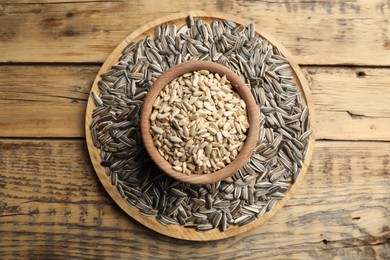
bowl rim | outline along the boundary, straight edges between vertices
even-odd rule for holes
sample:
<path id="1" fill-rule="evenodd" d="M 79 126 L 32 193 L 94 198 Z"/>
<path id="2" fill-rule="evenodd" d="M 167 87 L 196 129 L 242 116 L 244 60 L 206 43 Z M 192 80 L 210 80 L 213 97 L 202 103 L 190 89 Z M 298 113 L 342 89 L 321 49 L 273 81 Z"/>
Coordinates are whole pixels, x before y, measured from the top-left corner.
<path id="1" fill-rule="evenodd" d="M 145 98 L 141 111 L 140 126 L 141 124 L 141 135 L 145 149 L 153 161 L 164 173 L 173 178 L 180 181 L 192 184 L 206 184 L 215 182 L 226 179 L 231 176 L 241 168 L 249 159 L 257 145 L 258 135 L 260 127 L 260 108 L 256 103 L 252 94 L 249 88 L 241 78 L 228 68 L 215 62 L 207 61 L 200 61 L 198 60 L 185 62 L 172 67 L 159 76 L 150 88 Z M 227 79 L 245 102 L 247 111 L 248 119 L 250 126 L 247 131 L 247 137 L 241 150 L 233 161 L 223 168 L 214 172 L 206 174 L 186 174 L 173 170 L 172 165 L 163 157 L 159 153 L 153 142 L 153 138 L 149 130 L 151 129 L 150 118 L 153 108 L 153 103 L 165 86 L 173 80 L 183 74 L 201 70 L 207 70 L 212 73 L 216 73 L 222 76 L 225 75 Z"/>

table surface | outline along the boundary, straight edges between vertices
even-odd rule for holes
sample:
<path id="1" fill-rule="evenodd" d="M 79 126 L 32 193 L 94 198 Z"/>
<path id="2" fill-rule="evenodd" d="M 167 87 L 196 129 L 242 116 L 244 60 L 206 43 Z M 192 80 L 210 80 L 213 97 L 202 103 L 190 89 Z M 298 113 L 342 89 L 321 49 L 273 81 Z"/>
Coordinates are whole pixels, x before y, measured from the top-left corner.
<path id="1" fill-rule="evenodd" d="M 256 259 L 268 257 L 279 259 L 390 259 L 390 14 L 390 2 L 385 0 L 359 1 L 270 1 L 196 0 L 160 1 L 100 1 L 72 0 L 54 1 L 0 0 L 0 259 L 33 258 L 39 259 L 72 258 L 122 258 L 192 259 L 199 258 L 226 259 L 231 258 Z M 114 48 L 129 34 L 147 22 L 172 13 L 191 10 L 219 11 L 248 19 L 278 39 L 292 53 L 304 72 L 310 86 L 314 100 L 317 130 L 315 152 L 305 179 L 286 206 L 267 222 L 246 233 L 224 240 L 208 242 L 187 242 L 166 237 L 146 228 L 132 219 L 117 206 L 102 187 L 91 165 L 85 143 L 84 122 L 86 103 L 92 83 L 101 65 Z"/>

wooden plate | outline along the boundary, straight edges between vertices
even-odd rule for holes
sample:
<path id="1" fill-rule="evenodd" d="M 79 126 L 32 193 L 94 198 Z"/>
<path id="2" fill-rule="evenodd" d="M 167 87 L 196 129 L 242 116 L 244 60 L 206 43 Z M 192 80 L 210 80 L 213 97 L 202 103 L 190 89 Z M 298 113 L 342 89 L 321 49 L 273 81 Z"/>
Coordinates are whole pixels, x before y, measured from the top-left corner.
<path id="1" fill-rule="evenodd" d="M 87 144 L 91 160 L 95 170 L 101 182 L 109 194 L 113 199 L 126 213 L 139 222 L 152 230 L 171 237 L 187 240 L 201 241 L 216 240 L 231 237 L 247 231 L 266 221 L 282 208 L 290 198 L 292 193 L 299 185 L 302 181 L 306 173 L 313 153 L 315 140 L 314 133 L 309 137 L 308 144 L 308 148 L 301 172 L 295 184 L 291 185 L 284 198 L 277 203 L 271 210 L 255 221 L 248 225 L 242 227 L 231 225 L 226 231 L 222 232 L 218 229 L 214 229 L 206 232 L 199 232 L 194 229 L 190 229 L 177 225 L 165 226 L 161 224 L 153 217 L 148 217 L 140 214 L 138 209 L 130 207 L 120 195 L 115 186 L 111 185 L 110 177 L 106 175 L 104 167 L 100 165 L 101 160 L 100 155 L 100 150 L 93 145 L 91 133 L 89 127 L 92 120 L 92 113 L 95 106 L 91 95 L 90 95 L 87 106 L 85 123 Z M 132 33 L 114 49 L 101 68 L 92 86 L 91 91 L 99 93 L 97 84 L 100 79 L 100 75 L 110 69 L 112 65 L 116 64 L 121 55 L 122 50 L 132 41 L 138 41 L 148 35 L 153 36 L 155 27 L 162 24 L 174 24 L 179 25 L 185 23 L 186 16 L 191 15 L 195 18 L 200 18 L 205 22 L 209 23 L 215 20 L 230 19 L 238 24 L 249 25 L 250 22 L 227 15 L 223 14 L 203 12 L 189 12 L 170 15 L 146 24 Z M 275 39 L 270 35 L 257 27 L 256 32 L 263 38 L 279 49 L 280 52 L 288 59 L 294 75 L 294 80 L 297 87 L 299 87 L 308 107 L 310 120 L 309 128 L 315 130 L 314 124 L 315 120 L 312 100 L 309 87 L 301 70 L 288 51 Z"/>

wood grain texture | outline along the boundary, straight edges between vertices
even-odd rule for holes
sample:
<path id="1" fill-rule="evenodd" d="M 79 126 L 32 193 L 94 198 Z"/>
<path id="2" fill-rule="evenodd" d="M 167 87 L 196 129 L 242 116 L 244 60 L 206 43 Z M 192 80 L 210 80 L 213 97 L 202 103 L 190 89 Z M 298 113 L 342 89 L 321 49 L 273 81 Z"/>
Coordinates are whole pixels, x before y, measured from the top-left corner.
<path id="1" fill-rule="evenodd" d="M 0 62 L 103 62 L 118 43 L 129 34 L 144 24 L 162 16 L 179 12 L 195 10 L 219 11 L 239 17 L 246 17 L 279 39 L 296 58 L 299 64 L 346 64 L 369 65 L 390 65 L 390 49 L 389 24 L 390 4 L 384 0 L 333 1 L 329 0 L 323 1 L 316 0 L 306 1 L 293 0 L 285 1 L 186 0 L 162 1 L 157 4 L 153 1 L 39 1 L 7 1 L 0 3 Z"/>
<path id="2" fill-rule="evenodd" d="M 354 68 L 339 68 L 335 69 L 330 67 L 328 68 L 307 68 L 305 71 L 313 94 L 317 119 L 318 137 L 323 139 L 364 140 L 390 140 L 390 106 L 385 104 L 390 104 L 390 69 Z"/>
<path id="3" fill-rule="evenodd" d="M 67 259 L 71 258 L 90 259 L 136 258 L 141 259 L 262 259 L 271 257 L 276 259 L 390 259 L 389 142 L 367 142 L 362 140 L 390 140 L 389 100 L 390 72 L 388 67 L 376 68 L 390 65 L 390 4 L 387 0 L 307 1 L 208 0 L 144 1 L 100 0 L 2 0 L 0 4 L 0 62 L 60 62 L 58 66 L 30 64 L 0 64 L 0 259 Z M 185 10 L 216 10 L 240 17 L 246 17 L 279 39 L 296 58 L 299 64 L 310 65 L 303 68 L 315 101 L 317 132 L 318 139 L 355 140 L 359 142 L 341 141 L 318 141 L 310 169 L 303 183 L 286 206 L 273 218 L 250 232 L 220 241 L 198 243 L 176 240 L 157 234 L 129 218 L 111 199 L 99 182 L 90 164 L 84 140 L 47 140 L 11 139 L 7 137 L 58 137 L 71 138 L 84 136 L 84 117 L 89 90 L 102 62 L 120 41 L 145 23 L 166 15 Z M 364 67 L 346 67 L 351 64 Z"/>
<path id="4" fill-rule="evenodd" d="M 21 65 L 19 66 L 0 66 L 0 136 L 37 137 L 77 137 L 84 136 L 84 117 L 88 95 L 93 81 L 97 74 L 98 68 L 94 66 L 58 66 L 48 65 L 26 66 Z"/>
<path id="5" fill-rule="evenodd" d="M 65 66 L 42 65 L 38 66 L 14 65 L 12 66 L 0 66 L 0 136 L 5 137 L 84 137 L 84 118 L 89 91 L 100 67 L 95 65 L 83 66 L 79 65 Z M 352 140 L 390 140 L 390 106 L 385 105 L 390 103 L 390 70 L 382 68 L 317 67 L 307 66 L 302 68 L 311 89 L 315 105 L 317 130 L 316 138 L 321 139 Z"/>
<path id="6" fill-rule="evenodd" d="M 139 224 L 117 207 L 101 186 L 89 162 L 85 142 L 81 140 L 10 140 L 0 140 L 0 234 L 0 255 L 1 259 L 28 258 L 46 259 L 61 258 L 98 259 L 124 257 L 135 259 L 237 259 L 262 259 L 272 255 L 274 259 L 385 259 L 390 257 L 390 188 L 390 142 L 363 142 L 319 141 L 309 170 L 304 181 L 287 205 L 276 215 L 264 224 L 244 234 L 220 241 L 202 242 L 181 241 L 160 235 Z"/>
<path id="7" fill-rule="evenodd" d="M 91 94 L 88 100 L 85 118 L 85 127 L 87 144 L 90 157 L 94 168 L 98 177 L 113 200 L 128 214 L 139 222 L 153 230 L 168 236 L 187 240 L 202 241 L 208 241 L 226 238 L 237 235 L 252 229 L 257 226 L 265 222 L 280 210 L 287 202 L 290 198 L 292 193 L 299 185 L 307 171 L 313 152 L 315 139 L 315 118 L 312 98 L 311 93 L 305 78 L 299 67 L 290 54 L 280 42 L 271 35 L 257 28 L 256 31 L 261 37 L 277 47 L 280 53 L 287 59 L 292 70 L 293 79 L 302 96 L 306 101 L 308 112 L 310 118 L 308 128 L 313 130 L 313 134 L 309 137 L 307 150 L 299 176 L 294 185 L 290 186 L 284 197 L 270 211 L 265 213 L 262 217 L 245 226 L 233 226 L 223 232 L 217 229 L 214 229 L 207 232 L 199 232 L 179 226 L 174 226 L 162 227 L 158 221 L 154 218 L 146 218 L 136 210 L 128 206 L 127 202 L 122 198 L 116 188 L 112 186 L 104 168 L 101 165 L 100 150 L 93 143 L 90 128 L 92 120 L 92 112 L 95 107 L 95 103 Z M 204 22 L 210 23 L 216 20 L 229 19 L 239 24 L 249 24 L 249 22 L 238 18 L 226 16 L 222 14 L 208 12 L 195 11 L 191 12 L 183 13 L 168 16 L 158 19 L 144 25 L 129 35 L 113 50 L 100 69 L 91 89 L 91 92 L 100 93 L 98 86 L 98 82 L 102 74 L 110 70 L 111 67 L 116 64 L 121 56 L 123 49 L 131 42 L 135 42 L 145 38 L 146 35 L 153 35 L 154 28 L 162 24 L 184 24 L 188 15 L 190 15 L 197 19 L 201 18 Z"/>

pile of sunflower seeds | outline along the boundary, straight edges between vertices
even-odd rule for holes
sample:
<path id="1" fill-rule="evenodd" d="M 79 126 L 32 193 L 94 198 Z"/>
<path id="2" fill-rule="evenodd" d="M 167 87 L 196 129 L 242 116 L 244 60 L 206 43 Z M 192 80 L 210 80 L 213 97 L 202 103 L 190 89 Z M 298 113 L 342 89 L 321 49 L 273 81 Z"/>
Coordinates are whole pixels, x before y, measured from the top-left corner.
<path id="1" fill-rule="evenodd" d="M 234 160 L 240 151 L 246 138 L 246 134 L 249 124 L 245 102 L 235 90 L 225 76 L 221 76 L 205 70 L 201 70 L 191 73 L 187 73 L 175 79 L 166 85 L 155 100 L 150 118 L 153 141 L 160 154 L 170 163 L 175 171 L 187 174 L 207 174 L 221 169 Z"/>
<path id="2" fill-rule="evenodd" d="M 276 49 L 256 33 L 253 23 L 248 26 L 238 25 L 229 20 L 214 21 L 210 24 L 188 17 L 185 24 L 178 27 L 174 25 L 163 25 L 156 27 L 154 38 L 147 36 L 139 41 L 130 43 L 124 50 L 118 63 L 102 75 L 98 85 L 100 93 L 92 93 L 96 106 L 92 115 L 91 132 L 94 145 L 101 150 L 101 164 L 106 167 L 106 172 L 122 197 L 132 207 L 138 208 L 141 214 L 154 217 L 163 225 L 180 225 L 202 231 L 218 228 L 223 231 L 233 225 L 243 226 L 251 223 L 273 208 L 277 201 L 283 198 L 286 192 L 299 175 L 308 146 L 308 138 L 312 131 L 309 127 L 308 110 L 304 100 L 294 82 L 291 68 L 288 62 Z M 151 85 L 167 69 L 175 65 L 190 60 L 210 60 L 221 64 L 232 70 L 246 82 L 260 108 L 260 127 L 258 143 L 249 161 L 229 179 L 208 185 L 191 185 L 176 181 L 168 177 L 154 165 L 145 151 L 140 136 L 140 108 Z"/>

